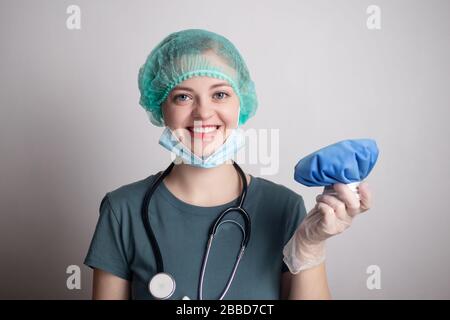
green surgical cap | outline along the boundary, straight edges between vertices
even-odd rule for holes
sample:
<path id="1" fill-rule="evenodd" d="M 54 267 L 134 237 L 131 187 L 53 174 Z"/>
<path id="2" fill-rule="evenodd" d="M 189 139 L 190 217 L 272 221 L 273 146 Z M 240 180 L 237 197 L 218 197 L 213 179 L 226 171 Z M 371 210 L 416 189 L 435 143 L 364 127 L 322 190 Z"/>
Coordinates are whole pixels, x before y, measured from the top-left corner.
<path id="1" fill-rule="evenodd" d="M 170 34 L 157 45 L 149 54 L 144 65 L 139 69 L 138 83 L 141 96 L 139 103 L 147 112 L 152 123 L 158 126 L 164 126 L 164 122 L 161 107 L 171 90 L 181 82 L 195 76 L 207 76 L 225 80 L 230 84 L 239 98 L 240 103 L 239 120 L 238 125 L 242 125 L 255 114 L 257 107 L 257 100 L 254 83 L 251 79 L 246 65 L 241 55 L 232 43 L 224 37 L 209 31 L 198 29 L 188 29 Z"/>

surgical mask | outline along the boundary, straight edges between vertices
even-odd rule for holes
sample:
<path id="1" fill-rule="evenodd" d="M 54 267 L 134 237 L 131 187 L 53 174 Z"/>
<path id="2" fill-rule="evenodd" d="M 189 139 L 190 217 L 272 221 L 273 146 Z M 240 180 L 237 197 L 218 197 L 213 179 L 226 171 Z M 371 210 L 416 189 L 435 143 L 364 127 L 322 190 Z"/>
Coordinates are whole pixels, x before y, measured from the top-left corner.
<path id="1" fill-rule="evenodd" d="M 186 145 L 181 142 L 169 127 L 166 127 L 163 132 L 159 140 L 159 144 L 176 155 L 176 163 L 182 162 L 196 167 L 207 168 L 212 168 L 222 164 L 227 161 L 235 157 L 237 153 L 245 144 L 245 139 L 242 128 L 231 129 L 230 134 L 222 145 L 215 150 L 212 154 L 205 157 L 200 157 L 193 153 Z"/>

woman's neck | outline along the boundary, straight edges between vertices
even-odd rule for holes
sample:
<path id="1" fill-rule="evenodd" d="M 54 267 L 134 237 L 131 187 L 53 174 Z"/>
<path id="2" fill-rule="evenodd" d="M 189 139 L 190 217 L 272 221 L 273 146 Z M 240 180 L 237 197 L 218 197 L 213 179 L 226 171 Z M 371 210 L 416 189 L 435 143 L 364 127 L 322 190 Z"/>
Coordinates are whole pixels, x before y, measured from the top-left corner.
<path id="1" fill-rule="evenodd" d="M 183 201 L 193 205 L 204 206 L 215 206 L 227 203 L 237 198 L 242 193 L 242 182 L 239 174 L 232 164 L 226 163 L 213 168 L 200 168 L 185 164 L 181 164 L 175 165 L 170 173 L 164 180 L 166 187 L 178 198 Z M 250 184 L 250 176 L 246 174 L 247 184 Z"/>

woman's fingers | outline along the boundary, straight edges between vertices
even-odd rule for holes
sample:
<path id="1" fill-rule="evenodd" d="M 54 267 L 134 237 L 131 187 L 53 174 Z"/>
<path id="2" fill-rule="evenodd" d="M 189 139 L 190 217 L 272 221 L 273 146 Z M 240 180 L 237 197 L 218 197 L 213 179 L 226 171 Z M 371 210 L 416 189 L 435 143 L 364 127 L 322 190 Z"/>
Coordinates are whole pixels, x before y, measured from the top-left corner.
<path id="1" fill-rule="evenodd" d="M 360 199 L 361 204 L 360 206 L 361 212 L 365 212 L 365 211 L 369 210 L 372 204 L 372 194 L 369 189 L 368 183 L 367 182 L 363 182 L 359 185 L 358 190 L 360 195 L 361 201 Z"/>
<path id="2" fill-rule="evenodd" d="M 333 187 L 337 194 L 337 196 L 325 194 L 321 194 L 316 197 L 316 204 L 307 220 L 315 227 L 316 232 L 323 240 L 331 236 L 340 233 L 347 229 L 351 224 L 354 217 L 359 213 L 366 211 L 370 208 L 372 200 L 371 193 L 368 188 L 368 184 L 364 182 L 359 185 L 358 189 L 360 197 L 360 200 L 346 184 L 335 184 Z"/>
<path id="3" fill-rule="evenodd" d="M 337 194 L 336 196 L 345 204 L 347 214 L 352 217 L 356 216 L 358 214 L 366 211 L 370 209 L 372 201 L 372 195 L 368 187 L 368 182 L 362 182 L 358 187 L 360 199 L 358 199 L 356 195 L 347 185 L 340 183 L 334 184 L 333 187 Z M 327 195 L 327 197 L 332 197 L 334 196 Z"/>
<path id="4" fill-rule="evenodd" d="M 336 211 L 332 207 L 327 204 L 323 202 L 319 202 L 317 206 L 319 213 L 322 217 L 320 228 L 325 235 L 324 240 L 330 236 L 338 234 L 342 232 L 346 229 L 351 225 L 351 217 L 350 217 L 344 213 L 339 218 Z"/>
<path id="5" fill-rule="evenodd" d="M 336 218 L 350 225 L 352 218 L 348 213 L 347 210 L 345 203 L 336 197 L 331 195 L 320 195 L 316 197 L 316 199 L 319 203 L 323 203 L 331 207 Z"/>
<path id="6" fill-rule="evenodd" d="M 333 185 L 333 188 L 337 193 L 338 198 L 344 202 L 347 209 L 347 213 L 351 216 L 353 217 L 357 214 L 360 213 L 360 201 L 357 197 L 355 193 L 345 184 L 341 183 L 337 183 Z"/>

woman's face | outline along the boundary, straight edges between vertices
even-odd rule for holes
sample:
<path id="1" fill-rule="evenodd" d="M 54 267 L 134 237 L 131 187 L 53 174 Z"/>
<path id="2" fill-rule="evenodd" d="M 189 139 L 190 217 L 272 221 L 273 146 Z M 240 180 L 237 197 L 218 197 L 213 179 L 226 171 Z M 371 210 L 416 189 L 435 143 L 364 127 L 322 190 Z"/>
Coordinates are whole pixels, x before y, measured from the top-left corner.
<path id="1" fill-rule="evenodd" d="M 231 132 L 230 130 L 237 127 L 239 107 L 239 99 L 235 92 L 227 81 L 219 79 L 203 76 L 197 76 L 188 79 L 182 82 L 173 89 L 162 106 L 162 110 L 165 123 L 175 134 L 183 144 L 190 148 L 192 152 L 198 156 L 203 157 L 210 155 L 221 145 L 222 145 Z"/>

